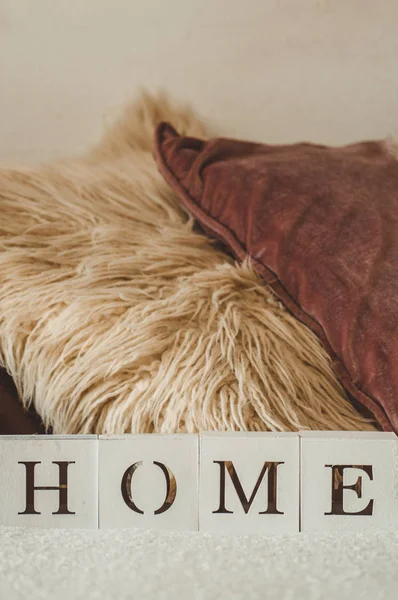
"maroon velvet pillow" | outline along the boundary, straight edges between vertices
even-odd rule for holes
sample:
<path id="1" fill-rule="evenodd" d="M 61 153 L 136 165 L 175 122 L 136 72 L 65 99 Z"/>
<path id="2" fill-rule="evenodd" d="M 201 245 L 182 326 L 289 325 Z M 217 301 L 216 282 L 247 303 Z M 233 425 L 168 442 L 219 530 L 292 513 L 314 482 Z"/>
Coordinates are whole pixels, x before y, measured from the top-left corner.
<path id="1" fill-rule="evenodd" d="M 317 334 L 331 357 L 335 373 L 350 394 L 371 411 L 384 429 L 398 431 L 398 162 L 384 141 L 364 142 L 337 148 L 305 143 L 281 146 L 272 146 L 227 139 L 202 140 L 179 136 L 171 126 L 163 123 L 156 131 L 155 155 L 159 169 L 186 207 L 197 219 L 205 230 L 218 238 L 240 259 L 250 256 L 254 267 L 266 283 L 272 287 L 291 312 Z"/>

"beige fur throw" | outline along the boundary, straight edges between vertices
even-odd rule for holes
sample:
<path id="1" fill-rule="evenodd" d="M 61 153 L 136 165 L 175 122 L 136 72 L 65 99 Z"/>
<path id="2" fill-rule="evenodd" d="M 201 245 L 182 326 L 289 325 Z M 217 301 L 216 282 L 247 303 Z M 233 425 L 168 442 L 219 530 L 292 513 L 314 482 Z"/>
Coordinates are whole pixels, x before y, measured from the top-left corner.
<path id="1" fill-rule="evenodd" d="M 312 333 L 290 315 L 254 273 L 249 264 L 238 265 L 195 229 L 194 224 L 182 211 L 175 198 L 158 173 L 151 154 L 153 128 L 160 120 L 170 121 L 180 133 L 204 136 L 200 123 L 189 110 L 176 109 L 166 98 L 141 96 L 87 156 L 34 168 L 2 169 L 0 175 L 0 362 L 12 374 L 25 405 L 33 403 L 47 426 L 52 425 L 55 433 L 192 432 L 211 430 L 369 429 L 373 427 L 353 409 L 331 370 L 328 357 Z"/>

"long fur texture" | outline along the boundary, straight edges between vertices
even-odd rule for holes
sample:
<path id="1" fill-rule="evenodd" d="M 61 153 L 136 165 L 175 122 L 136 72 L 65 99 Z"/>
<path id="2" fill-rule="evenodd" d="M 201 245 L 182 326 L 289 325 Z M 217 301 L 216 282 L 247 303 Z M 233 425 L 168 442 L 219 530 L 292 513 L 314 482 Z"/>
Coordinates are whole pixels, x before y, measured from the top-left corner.
<path id="1" fill-rule="evenodd" d="M 59 433 L 192 432 L 207 430 L 222 430 L 373 429 L 373 425 L 353 409 L 331 369 L 329 359 L 314 335 L 283 308 L 272 292 L 261 283 L 249 263 L 238 265 L 195 229 L 193 221 L 180 208 L 177 200 L 158 173 L 151 154 L 153 129 L 160 120 L 170 121 L 182 134 L 204 136 L 203 127 L 189 109 L 177 108 L 163 96 L 151 97 L 145 94 L 129 108 L 88 155 L 31 169 L 3 169 L 0 173 L 0 362 L 12 374 L 25 405 L 33 403 L 46 424 Z"/>

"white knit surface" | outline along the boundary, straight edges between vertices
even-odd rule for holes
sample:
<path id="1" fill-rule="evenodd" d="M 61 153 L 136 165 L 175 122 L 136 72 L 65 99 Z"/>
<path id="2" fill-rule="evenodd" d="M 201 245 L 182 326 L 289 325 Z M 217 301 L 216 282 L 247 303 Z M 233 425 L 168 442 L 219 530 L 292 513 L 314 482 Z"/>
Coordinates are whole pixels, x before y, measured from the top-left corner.
<path id="1" fill-rule="evenodd" d="M 398 533 L 314 535 L 299 534 L 275 537 L 253 536 L 217 536 L 194 533 L 170 533 L 130 530 L 86 531 L 0 528 L 0 596 L 1 600 L 90 599 L 186 599 L 262 599 L 266 600 L 347 599 L 396 600 L 398 596 Z"/>

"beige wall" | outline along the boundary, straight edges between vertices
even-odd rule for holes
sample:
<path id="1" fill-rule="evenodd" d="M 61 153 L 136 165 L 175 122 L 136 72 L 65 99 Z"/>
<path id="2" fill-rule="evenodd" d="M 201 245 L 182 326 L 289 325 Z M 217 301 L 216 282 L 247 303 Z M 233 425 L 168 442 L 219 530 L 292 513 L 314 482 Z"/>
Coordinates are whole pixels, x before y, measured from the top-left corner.
<path id="1" fill-rule="evenodd" d="M 0 161 L 34 161 L 71 152 L 97 137 L 105 117 L 110 115 L 143 84 L 151 89 L 164 86 L 177 98 L 193 102 L 202 115 L 223 134 L 276 142 L 304 139 L 334 143 L 398 133 L 398 0 L 0 0 Z"/>

